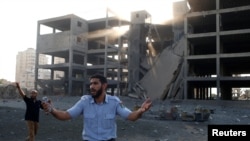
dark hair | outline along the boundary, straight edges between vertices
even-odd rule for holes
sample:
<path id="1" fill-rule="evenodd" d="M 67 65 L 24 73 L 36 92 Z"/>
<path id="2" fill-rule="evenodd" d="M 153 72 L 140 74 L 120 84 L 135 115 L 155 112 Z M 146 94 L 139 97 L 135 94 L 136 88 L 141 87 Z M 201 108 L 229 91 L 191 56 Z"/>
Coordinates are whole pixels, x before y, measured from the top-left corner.
<path id="1" fill-rule="evenodd" d="M 104 75 L 99 74 L 95 74 L 93 75 L 88 79 L 92 79 L 95 78 L 99 79 L 102 84 L 107 83 L 107 81 L 106 77 L 102 76 Z"/>

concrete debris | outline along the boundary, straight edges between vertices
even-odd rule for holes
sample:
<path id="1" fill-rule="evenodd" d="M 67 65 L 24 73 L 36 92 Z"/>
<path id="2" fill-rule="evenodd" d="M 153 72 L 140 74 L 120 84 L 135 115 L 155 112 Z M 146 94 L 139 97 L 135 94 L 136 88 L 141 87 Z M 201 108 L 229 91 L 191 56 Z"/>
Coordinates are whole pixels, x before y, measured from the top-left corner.
<path id="1" fill-rule="evenodd" d="M 0 84 L 0 98 L 3 99 L 12 99 L 21 98 L 15 85 L 14 86 L 12 82 L 11 84 Z M 28 94 L 29 90 L 27 88 L 23 88 L 21 89 L 25 92 L 24 93 Z"/>
<path id="2" fill-rule="evenodd" d="M 178 106 L 172 106 L 170 110 L 170 112 L 168 112 L 164 110 L 160 111 L 159 118 L 165 120 L 179 120 L 179 119 L 183 121 L 194 121 L 201 122 L 209 120 L 209 119 L 211 112 L 214 113 L 214 110 L 207 109 L 200 106 L 195 107 L 193 113 L 191 113 L 184 111 L 180 110 Z"/>
<path id="3" fill-rule="evenodd" d="M 210 111 L 212 110 L 204 108 L 198 105 L 195 109 L 195 114 L 194 112 L 195 118 L 195 120 L 198 121 L 207 121 L 209 118 L 211 112 Z"/>
<path id="4" fill-rule="evenodd" d="M 178 111 L 178 107 L 177 106 L 173 106 L 172 108 L 171 106 L 170 112 L 168 112 L 164 110 L 160 111 L 160 119 L 172 120 L 176 120 L 178 117 L 178 113 L 179 115 Z"/>
<path id="5" fill-rule="evenodd" d="M 186 121 L 195 121 L 195 115 L 194 114 L 183 111 L 182 113 L 181 111 L 181 116 L 180 114 L 181 120 Z"/>
<path id="6" fill-rule="evenodd" d="M 0 85 L 0 98 L 4 99 L 3 98 L 9 99 L 18 98 L 19 96 L 18 92 L 15 90 L 17 90 L 16 87 L 11 84 L 7 85 Z"/>

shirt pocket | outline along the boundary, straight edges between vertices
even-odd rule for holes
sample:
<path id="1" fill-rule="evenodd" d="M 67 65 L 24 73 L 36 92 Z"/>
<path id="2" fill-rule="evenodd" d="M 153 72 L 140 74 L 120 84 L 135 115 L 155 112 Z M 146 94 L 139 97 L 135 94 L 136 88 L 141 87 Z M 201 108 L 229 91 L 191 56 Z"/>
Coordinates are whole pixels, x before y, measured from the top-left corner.
<path id="1" fill-rule="evenodd" d="M 84 125 L 85 123 L 87 127 L 96 128 L 98 126 L 96 121 L 95 116 L 94 114 L 84 114 L 84 121 L 85 119 Z"/>
<path id="2" fill-rule="evenodd" d="M 107 129 L 114 128 L 115 124 L 115 114 L 105 114 L 104 119 L 103 123 L 102 121 L 103 127 L 103 128 Z"/>

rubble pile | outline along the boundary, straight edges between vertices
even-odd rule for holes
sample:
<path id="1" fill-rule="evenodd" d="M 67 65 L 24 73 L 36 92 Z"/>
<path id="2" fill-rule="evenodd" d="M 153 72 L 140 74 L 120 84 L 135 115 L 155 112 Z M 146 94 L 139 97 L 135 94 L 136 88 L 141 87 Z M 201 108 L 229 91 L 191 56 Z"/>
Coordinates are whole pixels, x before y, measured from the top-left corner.
<path id="1" fill-rule="evenodd" d="M 14 99 L 19 97 L 19 95 L 15 86 L 10 84 L 6 85 L 0 85 L 0 98 L 3 99 Z"/>
<path id="2" fill-rule="evenodd" d="M 208 121 L 211 113 L 212 115 L 214 112 L 214 110 L 212 109 L 208 109 L 198 105 L 198 106 L 194 108 L 194 112 L 189 112 L 181 110 L 179 106 L 173 106 L 171 107 L 169 112 L 165 110 L 161 110 L 158 118 L 162 120 L 174 120 L 191 121 L 197 121 L 199 122 Z"/>

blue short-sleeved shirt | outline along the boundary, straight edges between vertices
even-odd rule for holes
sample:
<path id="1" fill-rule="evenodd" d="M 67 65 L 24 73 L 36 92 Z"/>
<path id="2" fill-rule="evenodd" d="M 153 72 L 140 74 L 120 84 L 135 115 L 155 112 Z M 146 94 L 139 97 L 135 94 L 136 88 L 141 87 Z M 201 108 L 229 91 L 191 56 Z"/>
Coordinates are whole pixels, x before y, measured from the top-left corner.
<path id="1" fill-rule="evenodd" d="M 132 111 L 125 107 L 117 96 L 113 96 L 106 94 L 105 100 L 103 103 L 99 104 L 95 103 L 95 102 L 91 95 L 85 95 L 81 97 L 81 98 L 74 106 L 67 110 L 71 117 L 74 118 L 80 115 L 83 115 L 84 124 L 84 128 L 82 134 L 83 139 L 86 140 L 92 141 L 105 140 L 117 137 L 116 132 L 117 129 L 116 124 L 116 115 L 118 115 L 125 119 L 128 117 L 131 112 Z"/>

